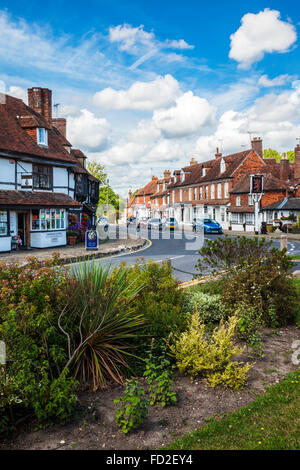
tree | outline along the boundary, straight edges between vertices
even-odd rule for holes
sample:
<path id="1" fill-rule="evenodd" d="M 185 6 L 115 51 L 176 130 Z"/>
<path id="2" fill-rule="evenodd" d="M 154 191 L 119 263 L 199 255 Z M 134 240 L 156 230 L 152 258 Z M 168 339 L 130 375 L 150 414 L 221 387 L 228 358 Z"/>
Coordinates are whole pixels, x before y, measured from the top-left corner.
<path id="1" fill-rule="evenodd" d="M 88 172 L 94 176 L 96 178 L 103 184 L 107 184 L 106 183 L 107 174 L 104 172 L 105 168 L 104 166 L 97 162 L 92 160 L 88 160 L 87 164 L 87 168 Z"/>
<path id="2" fill-rule="evenodd" d="M 277 151 L 273 149 L 269 148 L 268 149 L 264 149 L 263 154 L 263 158 L 269 158 L 276 159 L 277 162 L 280 162 L 282 158 L 282 155 Z M 291 150 L 287 152 L 288 160 L 291 162 L 289 163 L 294 163 L 295 159 L 295 152 Z"/>

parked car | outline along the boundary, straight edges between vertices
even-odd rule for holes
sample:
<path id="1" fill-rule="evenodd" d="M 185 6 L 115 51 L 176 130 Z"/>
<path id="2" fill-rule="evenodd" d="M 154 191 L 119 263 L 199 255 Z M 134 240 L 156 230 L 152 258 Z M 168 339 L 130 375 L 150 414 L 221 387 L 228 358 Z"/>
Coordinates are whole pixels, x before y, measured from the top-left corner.
<path id="1" fill-rule="evenodd" d="M 223 232 L 222 227 L 219 223 L 212 219 L 197 219 L 197 220 L 193 222 L 193 230 L 194 232 L 198 231 L 202 231 L 203 228 L 205 234 L 212 233 L 222 234 Z"/>
<path id="2" fill-rule="evenodd" d="M 173 217 L 169 217 L 171 218 L 167 218 L 163 224 L 163 228 L 166 230 L 173 230 L 178 228 L 178 223 L 176 219 Z"/>
<path id="3" fill-rule="evenodd" d="M 98 226 L 101 230 L 102 229 L 106 232 L 107 232 L 109 228 L 109 224 L 107 218 L 105 217 L 99 217 L 97 220 L 97 228 Z"/>
<path id="4" fill-rule="evenodd" d="M 162 230 L 163 226 L 162 222 L 160 218 L 152 218 L 148 220 L 148 229 L 153 229 Z"/>
<path id="5" fill-rule="evenodd" d="M 127 228 L 135 226 L 134 227 L 138 230 L 140 230 L 140 224 L 139 220 L 135 217 L 132 216 L 127 219 Z"/>
<path id="6" fill-rule="evenodd" d="M 148 217 L 141 217 L 143 218 L 139 219 L 140 227 L 143 228 L 147 228 L 148 226 L 148 221 L 151 219 Z"/>

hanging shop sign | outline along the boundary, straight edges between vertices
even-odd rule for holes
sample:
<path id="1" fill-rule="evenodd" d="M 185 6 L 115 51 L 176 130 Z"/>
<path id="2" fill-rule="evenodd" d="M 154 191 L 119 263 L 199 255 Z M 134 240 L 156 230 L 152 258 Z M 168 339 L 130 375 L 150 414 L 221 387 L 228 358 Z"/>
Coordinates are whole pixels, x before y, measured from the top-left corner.
<path id="1" fill-rule="evenodd" d="M 90 230 L 86 232 L 86 250 L 94 250 L 94 251 L 98 250 L 98 235 L 96 230 Z"/>

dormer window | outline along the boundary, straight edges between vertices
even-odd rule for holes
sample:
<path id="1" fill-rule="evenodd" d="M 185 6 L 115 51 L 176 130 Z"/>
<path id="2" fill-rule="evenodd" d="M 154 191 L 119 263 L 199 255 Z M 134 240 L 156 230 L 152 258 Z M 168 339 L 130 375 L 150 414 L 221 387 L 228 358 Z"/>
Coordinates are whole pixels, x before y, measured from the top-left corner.
<path id="1" fill-rule="evenodd" d="M 204 167 L 202 167 L 202 176 L 206 176 L 206 168 Z"/>
<path id="2" fill-rule="evenodd" d="M 183 182 L 184 180 L 185 175 L 183 171 L 181 171 L 180 176 L 180 181 Z"/>
<path id="3" fill-rule="evenodd" d="M 220 173 L 224 173 L 226 170 L 226 165 L 224 159 L 222 159 L 220 163 Z"/>
<path id="4" fill-rule="evenodd" d="M 37 141 L 38 145 L 47 146 L 48 146 L 48 133 L 46 129 L 44 128 L 37 128 Z"/>

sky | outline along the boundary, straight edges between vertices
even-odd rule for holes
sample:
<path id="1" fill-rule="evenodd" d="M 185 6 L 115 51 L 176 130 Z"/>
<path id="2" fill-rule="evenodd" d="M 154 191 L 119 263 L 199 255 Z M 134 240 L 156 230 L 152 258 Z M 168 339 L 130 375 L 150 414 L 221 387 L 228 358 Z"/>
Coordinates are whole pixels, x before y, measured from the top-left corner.
<path id="1" fill-rule="evenodd" d="M 250 135 L 262 138 L 264 147 L 283 152 L 294 148 L 300 135 L 300 54 L 299 50 L 300 10 L 295 0 L 244 1 L 159 0 L 88 0 L 84 2 L 19 0 L 13 2 L 0 0 L 0 91 L 26 100 L 27 88 L 34 86 L 47 87 L 53 91 L 53 102 L 58 105 L 54 115 L 67 118 L 67 136 L 74 147 L 83 150 L 89 158 L 105 165 L 112 187 L 122 195 L 145 185 L 153 175 L 161 177 L 165 169 L 175 170 L 187 165 L 193 156 L 198 162 L 213 158 L 217 146 L 225 155 L 250 148 Z"/>

